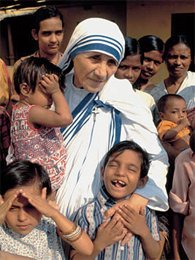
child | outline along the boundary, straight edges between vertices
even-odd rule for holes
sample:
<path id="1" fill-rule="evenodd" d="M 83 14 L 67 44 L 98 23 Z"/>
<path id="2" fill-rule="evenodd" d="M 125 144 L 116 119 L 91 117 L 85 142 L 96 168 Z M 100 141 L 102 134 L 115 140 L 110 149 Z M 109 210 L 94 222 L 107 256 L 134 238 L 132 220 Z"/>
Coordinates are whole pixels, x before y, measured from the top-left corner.
<path id="1" fill-rule="evenodd" d="M 142 91 L 135 88 L 133 84 L 136 82 L 140 75 L 143 61 L 140 51 L 139 45 L 138 41 L 134 38 L 129 37 L 125 37 L 125 53 L 124 57 L 119 66 L 115 74 L 115 77 L 119 79 L 127 79 L 131 83 L 134 88 L 134 90 L 146 104 L 150 109 L 151 109 L 152 113 L 155 106 L 155 102 L 152 96 L 148 93 Z"/>
<path id="2" fill-rule="evenodd" d="M 13 109 L 12 115 L 11 136 L 11 154 L 13 154 L 16 159 L 25 159 L 39 163 L 45 167 L 49 175 L 54 193 L 58 190 L 63 180 L 65 172 L 65 168 L 66 150 L 63 144 L 63 138 L 61 134 L 60 129 L 55 127 L 66 126 L 72 122 L 72 117 L 67 103 L 62 92 L 62 88 L 64 85 L 64 78 L 61 72 L 61 69 L 44 58 L 39 58 L 31 57 L 26 59 L 19 65 L 14 74 L 14 81 L 16 92 L 20 95 L 20 100 Z M 55 107 L 55 111 L 48 110 L 54 101 Z"/>
<path id="3" fill-rule="evenodd" d="M 54 202 L 48 202 L 46 198 L 51 194 L 51 185 L 50 180 L 46 171 L 41 165 L 25 160 L 16 160 L 8 165 L 7 165 L 2 176 L 0 193 L 2 197 L 0 203 L 0 249 L 4 252 L 12 254 L 30 257 L 37 259 L 45 259 L 50 260 L 65 259 L 60 239 L 58 235 L 72 245 L 77 250 L 85 254 L 90 254 L 93 248 L 93 244 L 87 235 L 82 231 L 80 227 L 63 216 L 55 207 Z"/>
<path id="4" fill-rule="evenodd" d="M 99 193 L 95 199 L 79 210 L 76 218 L 79 224 L 91 238 L 94 244 L 94 249 L 92 255 L 87 258 L 83 256 L 76 250 L 71 250 L 71 259 L 128 259 L 136 259 L 157 258 L 160 254 L 160 245 L 159 243 L 160 237 L 158 229 L 158 222 L 154 212 L 148 208 L 138 213 L 133 209 L 126 205 L 122 206 L 109 222 L 107 221 L 103 223 L 103 216 L 106 210 L 111 207 L 116 203 L 126 198 L 134 192 L 136 188 L 140 188 L 144 187 L 147 181 L 147 175 L 149 167 L 148 155 L 141 147 L 132 141 L 124 141 L 115 145 L 107 154 L 101 172 L 101 178 L 104 184 L 101 188 Z M 122 248 L 120 242 L 128 230 L 134 234 L 128 242 Z"/>
<path id="5" fill-rule="evenodd" d="M 173 179 L 173 183 L 172 188 L 169 195 L 169 201 L 170 207 L 173 211 L 173 228 L 172 232 L 173 238 L 173 247 L 174 259 L 194 259 L 195 253 L 195 205 L 194 207 L 195 201 L 195 130 L 191 133 L 190 142 L 190 148 L 184 151 L 179 154 L 175 161 L 175 169 Z"/>
<path id="6" fill-rule="evenodd" d="M 159 135 L 160 139 L 163 141 L 171 143 L 171 144 L 176 150 L 180 152 L 180 151 L 189 147 L 190 130 L 189 128 L 190 124 L 188 119 L 187 118 L 187 112 L 186 103 L 184 99 L 179 95 L 175 94 L 169 94 L 162 96 L 159 100 L 157 105 L 158 105 L 159 114 L 161 121 L 158 126 L 157 128 Z"/>
<path id="7" fill-rule="evenodd" d="M 28 56 L 22 57 L 14 63 L 14 71 L 24 59 L 31 56 L 38 57 L 43 57 L 47 59 L 52 63 L 56 65 L 58 64 L 62 56 L 60 49 L 63 40 L 64 34 L 64 22 L 62 13 L 55 7 L 49 6 L 44 6 L 35 11 L 32 17 L 31 34 L 33 38 L 36 42 L 38 46 L 36 46 L 37 50 L 32 54 Z M 17 93 L 13 89 L 11 99 L 13 103 L 19 100 Z"/>

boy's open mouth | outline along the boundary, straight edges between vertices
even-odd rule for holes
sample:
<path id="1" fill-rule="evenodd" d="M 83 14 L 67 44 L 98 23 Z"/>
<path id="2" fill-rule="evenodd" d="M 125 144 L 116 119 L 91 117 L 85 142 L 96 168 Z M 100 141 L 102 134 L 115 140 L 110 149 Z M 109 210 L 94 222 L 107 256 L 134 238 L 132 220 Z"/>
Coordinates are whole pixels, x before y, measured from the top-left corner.
<path id="1" fill-rule="evenodd" d="M 115 187 L 120 188 L 126 186 L 126 183 L 122 181 L 118 180 L 114 180 L 113 182 L 112 180 L 112 183 Z"/>

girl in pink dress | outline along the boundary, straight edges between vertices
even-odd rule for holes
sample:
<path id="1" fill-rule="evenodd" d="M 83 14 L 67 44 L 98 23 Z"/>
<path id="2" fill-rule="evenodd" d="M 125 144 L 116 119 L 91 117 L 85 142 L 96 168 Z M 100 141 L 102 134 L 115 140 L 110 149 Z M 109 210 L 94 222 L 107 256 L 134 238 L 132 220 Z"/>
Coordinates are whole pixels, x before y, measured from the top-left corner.
<path id="1" fill-rule="evenodd" d="M 11 131 L 11 155 L 17 159 L 24 159 L 39 163 L 44 166 L 48 173 L 51 181 L 53 192 L 57 191 L 61 184 L 64 178 L 66 161 L 66 150 L 63 144 L 63 138 L 58 127 L 67 126 L 72 122 L 72 116 L 63 94 L 64 78 L 59 68 L 44 58 L 39 58 L 31 57 L 26 59 L 19 65 L 14 74 L 14 83 L 16 91 L 20 95 L 20 100 L 13 109 Z M 49 110 L 54 102 L 55 108 L 54 110 Z"/>

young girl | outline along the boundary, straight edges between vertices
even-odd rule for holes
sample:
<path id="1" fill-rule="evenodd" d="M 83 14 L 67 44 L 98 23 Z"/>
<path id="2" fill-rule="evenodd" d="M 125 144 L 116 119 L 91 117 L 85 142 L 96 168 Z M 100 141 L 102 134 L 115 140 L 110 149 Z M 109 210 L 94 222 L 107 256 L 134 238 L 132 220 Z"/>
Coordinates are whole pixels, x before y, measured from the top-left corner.
<path id="1" fill-rule="evenodd" d="M 152 82 L 151 79 L 153 76 L 157 74 L 160 69 L 161 65 L 163 62 L 164 46 L 164 42 L 159 37 L 152 35 L 145 35 L 138 40 L 140 48 L 142 54 L 143 62 L 141 70 L 141 73 L 138 79 L 134 85 L 134 87 L 142 91 L 150 93 L 151 90 L 156 87 Z"/>
<path id="2" fill-rule="evenodd" d="M 141 68 L 143 63 L 143 59 L 140 50 L 138 41 L 134 38 L 129 37 L 125 37 L 125 52 L 124 57 L 119 66 L 115 74 L 115 77 L 119 79 L 127 79 L 132 85 L 134 87 L 134 83 L 138 80 L 139 77 L 141 72 Z M 135 91 L 146 104 L 150 109 L 152 111 L 153 111 L 155 106 L 155 102 L 153 98 L 150 94 L 134 88 L 134 91 Z"/>
<path id="3" fill-rule="evenodd" d="M 14 255 L 19 255 L 41 260 L 42 259 L 52 260 L 65 259 L 64 253 L 62 248 L 61 241 L 58 235 L 76 249 L 85 254 L 91 254 L 93 249 L 93 245 L 87 234 L 82 231 L 80 227 L 66 218 L 56 209 L 56 205 L 51 201 L 48 202 L 46 198 L 51 194 L 51 185 L 50 180 L 46 171 L 41 165 L 25 160 L 15 160 L 6 167 L 2 175 L 0 195 L 1 193 L 0 204 L 0 255 L 11 256 L 10 259 L 20 259 L 19 257 L 14 258 Z"/>
<path id="4" fill-rule="evenodd" d="M 25 159 L 39 163 L 45 167 L 49 175 L 52 186 L 52 191 L 55 192 L 60 186 L 63 180 L 65 172 L 65 168 L 66 150 L 63 144 L 63 138 L 61 134 L 60 129 L 56 128 L 68 125 L 72 122 L 72 117 L 67 103 L 63 95 L 62 90 L 64 83 L 64 78 L 61 72 L 61 69 L 44 58 L 39 58 L 31 57 L 26 59 L 19 65 L 14 74 L 14 81 L 16 92 L 20 95 L 20 100 L 13 109 L 12 115 L 11 138 L 11 154 L 13 154 L 16 159 Z M 49 109 L 54 101 L 55 111 L 49 110 Z"/>
<path id="5" fill-rule="evenodd" d="M 172 229 L 174 259 L 194 259 L 195 251 L 195 214 L 195 151 L 195 130 L 191 133 L 190 142 L 190 148 L 180 153 L 176 159 L 175 164 L 175 170 L 174 172 L 172 188 L 169 195 L 169 201 L 170 207 L 173 211 L 173 231 Z"/>

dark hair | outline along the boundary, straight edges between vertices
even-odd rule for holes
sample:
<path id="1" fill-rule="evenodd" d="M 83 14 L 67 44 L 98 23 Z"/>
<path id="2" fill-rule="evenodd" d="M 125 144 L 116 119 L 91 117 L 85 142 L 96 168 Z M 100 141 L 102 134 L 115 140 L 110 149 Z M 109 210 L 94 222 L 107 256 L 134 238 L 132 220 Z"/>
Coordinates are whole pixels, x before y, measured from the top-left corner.
<path id="1" fill-rule="evenodd" d="M 48 188 L 47 189 L 47 195 L 50 195 L 52 191 L 51 187 L 51 183 L 48 174 L 44 168 L 44 167 L 39 164 L 30 162 L 31 161 L 25 160 L 16 160 L 6 166 L 1 174 L 0 194 L 3 195 L 9 190 L 11 189 L 18 188 L 21 186 L 28 186 L 32 184 L 37 183 L 37 186 L 40 188 L 41 192 L 44 187 Z"/>
<path id="2" fill-rule="evenodd" d="M 192 134 L 191 132 L 190 143 L 190 147 L 195 154 L 195 130 L 193 130 Z"/>
<path id="3" fill-rule="evenodd" d="M 175 35 L 177 36 L 173 36 L 168 39 L 165 44 L 165 47 L 164 58 L 166 58 L 170 49 L 174 46 L 181 43 L 186 45 L 186 46 L 190 48 L 190 52 L 191 50 L 191 49 L 188 43 L 185 35 Z"/>
<path id="4" fill-rule="evenodd" d="M 58 76 L 59 80 L 60 90 L 61 88 L 62 92 L 65 87 L 64 83 L 65 81 L 65 76 L 61 69 L 57 66 L 47 60 L 46 58 L 31 57 L 23 60 L 22 62 L 16 69 L 13 76 L 14 80 L 14 86 L 17 93 L 20 94 L 20 84 L 25 83 L 29 86 L 33 93 L 35 90 L 36 85 L 37 83 L 37 79 L 39 75 L 40 79 L 44 74 L 55 74 Z"/>
<path id="5" fill-rule="evenodd" d="M 64 22 L 62 13 L 55 7 L 51 7 L 47 6 L 48 7 L 42 7 L 37 10 L 33 15 L 32 20 L 32 29 L 35 29 L 37 34 L 40 28 L 40 22 L 47 19 L 54 17 L 59 17 L 62 22 L 62 26 L 64 29 Z"/>
<path id="6" fill-rule="evenodd" d="M 131 55 L 138 54 L 139 54 L 139 45 L 138 41 L 134 38 L 130 37 L 125 37 L 125 53 L 124 57 Z"/>
<path id="7" fill-rule="evenodd" d="M 158 111 L 164 113 L 164 109 L 168 100 L 173 99 L 178 99 L 182 100 L 181 99 L 185 101 L 186 102 L 184 98 L 181 96 L 177 94 L 167 94 L 165 95 L 164 95 L 159 99 L 157 103 Z"/>
<path id="8" fill-rule="evenodd" d="M 143 56 L 145 52 L 149 52 L 154 50 L 158 51 L 163 54 L 164 53 L 165 45 L 163 41 L 163 40 L 156 36 L 151 35 L 147 35 L 142 37 L 137 41 L 139 42 L 140 50 L 140 51 Z"/>
<path id="9" fill-rule="evenodd" d="M 106 163 L 107 164 L 109 159 L 113 154 L 118 153 L 118 155 L 122 153 L 126 150 L 130 150 L 134 151 L 142 156 L 141 170 L 140 177 L 142 178 L 146 176 L 147 176 L 149 168 L 149 162 L 148 153 L 141 148 L 138 144 L 132 141 L 122 141 L 118 143 L 111 148 L 106 155 L 103 166 L 106 167 Z"/>

